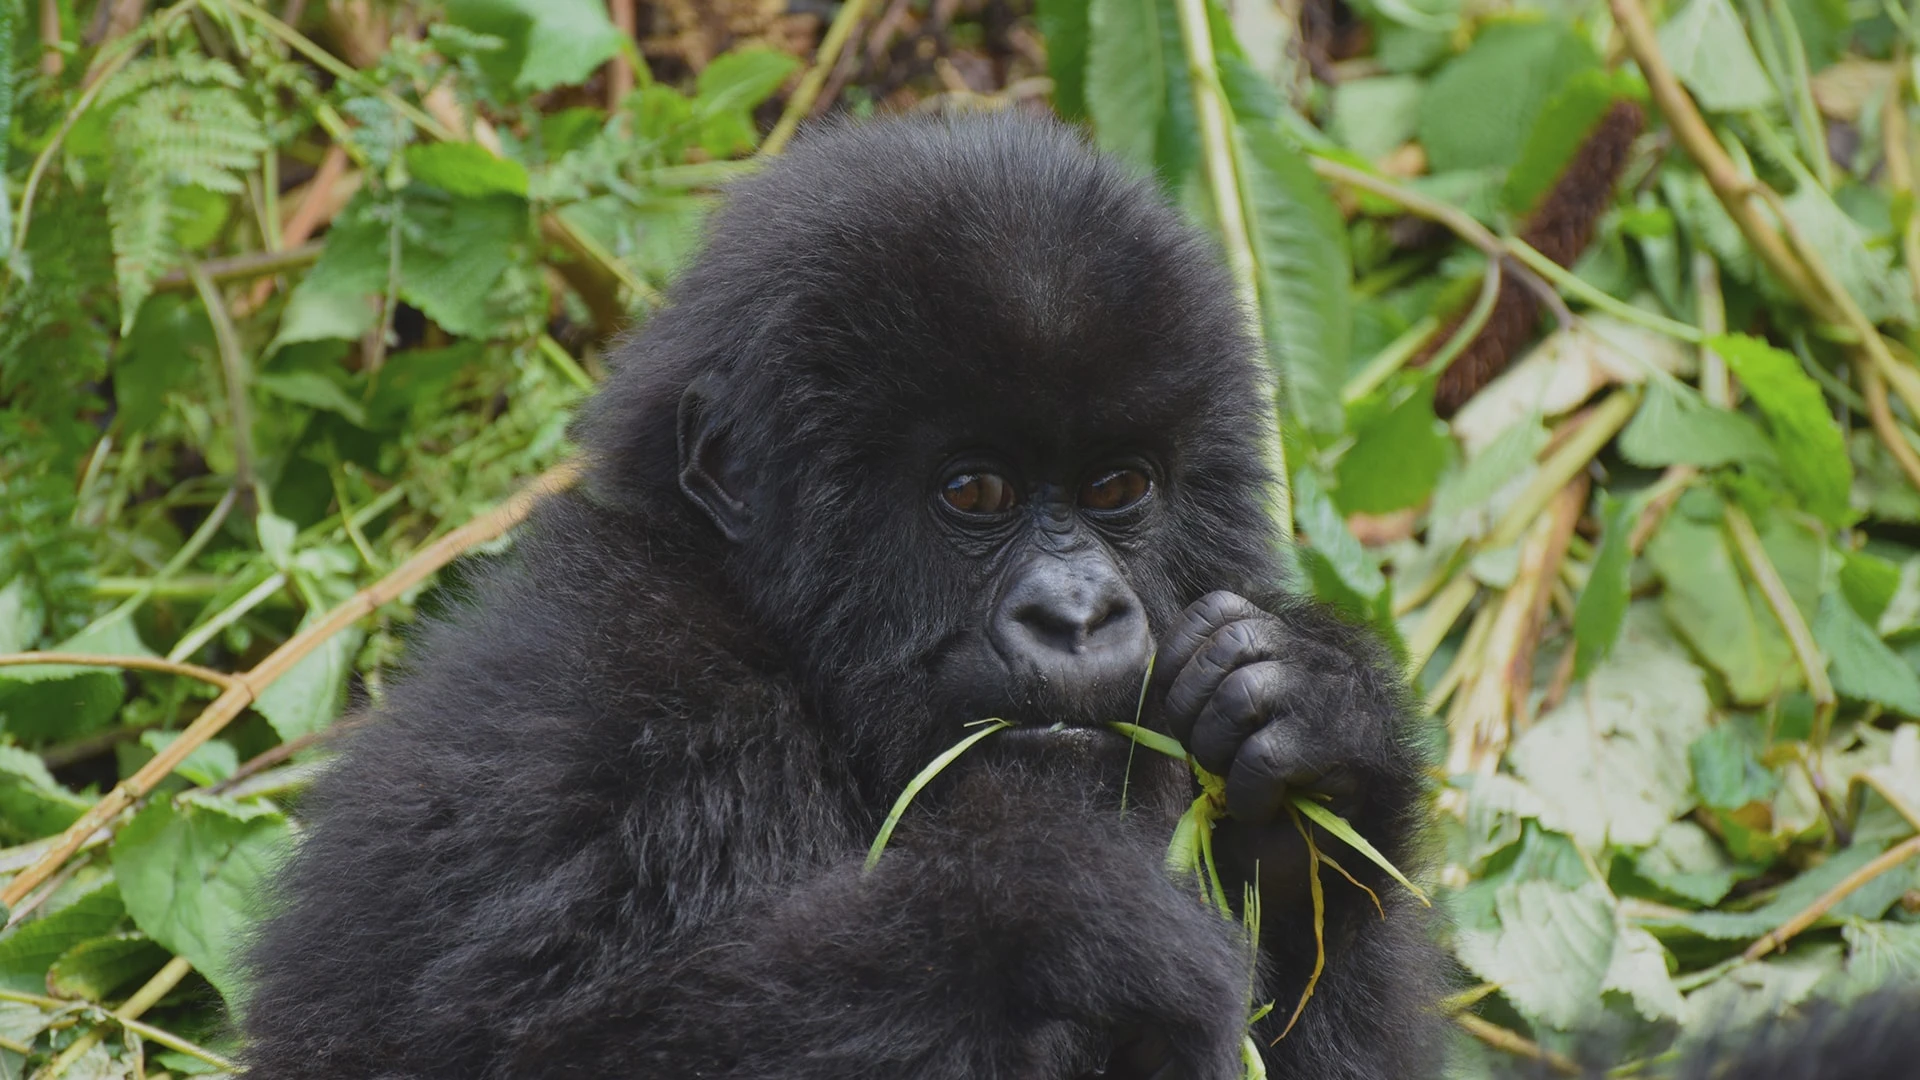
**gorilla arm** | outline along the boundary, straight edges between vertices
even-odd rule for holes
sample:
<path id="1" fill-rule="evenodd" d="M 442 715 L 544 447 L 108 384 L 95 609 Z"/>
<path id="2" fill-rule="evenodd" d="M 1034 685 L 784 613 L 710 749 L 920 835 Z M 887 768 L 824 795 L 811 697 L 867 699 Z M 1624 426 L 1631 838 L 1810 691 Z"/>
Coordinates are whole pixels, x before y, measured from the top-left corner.
<path id="1" fill-rule="evenodd" d="M 1216 826 L 1215 848 L 1229 896 L 1237 897 L 1244 883 L 1259 879 L 1265 996 L 1275 1001 L 1274 1013 L 1259 1026 L 1267 1041 L 1279 1035 L 1309 979 L 1318 955 L 1308 877 L 1309 855 L 1286 804 L 1294 794 L 1318 794 L 1395 864 L 1410 869 L 1419 862 L 1421 755 L 1411 743 L 1411 711 L 1391 661 L 1364 632 L 1301 600 L 1267 595 L 1260 604 L 1221 591 L 1190 605 L 1167 637 L 1162 651 L 1165 723 L 1201 766 L 1225 778 L 1229 816 Z M 1338 872 L 1323 867 L 1325 969 L 1295 1029 L 1266 1053 L 1278 1076 L 1371 1077 L 1420 1074 L 1434 1047 L 1433 1019 L 1425 1007 L 1437 990 L 1422 974 L 1441 970 L 1410 897 L 1367 859 L 1320 831 L 1315 843 L 1378 897 L 1386 915 Z"/>

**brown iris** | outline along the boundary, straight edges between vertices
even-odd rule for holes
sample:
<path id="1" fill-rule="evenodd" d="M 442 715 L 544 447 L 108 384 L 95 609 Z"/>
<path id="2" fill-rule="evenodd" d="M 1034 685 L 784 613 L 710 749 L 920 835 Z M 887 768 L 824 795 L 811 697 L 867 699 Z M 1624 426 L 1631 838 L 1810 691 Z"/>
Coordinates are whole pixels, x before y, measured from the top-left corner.
<path id="1" fill-rule="evenodd" d="M 1151 482 L 1143 472 L 1133 469 L 1119 469 L 1104 474 L 1087 484 L 1081 492 L 1079 501 L 1083 508 L 1098 511 L 1119 511 L 1135 505 L 1151 491 Z"/>
<path id="2" fill-rule="evenodd" d="M 1013 487 L 1004 477 L 991 473 L 960 473 L 947 480 L 941 491 L 941 498 L 952 508 L 963 513 L 983 515 L 1000 514 L 1012 509 L 1018 500 Z"/>

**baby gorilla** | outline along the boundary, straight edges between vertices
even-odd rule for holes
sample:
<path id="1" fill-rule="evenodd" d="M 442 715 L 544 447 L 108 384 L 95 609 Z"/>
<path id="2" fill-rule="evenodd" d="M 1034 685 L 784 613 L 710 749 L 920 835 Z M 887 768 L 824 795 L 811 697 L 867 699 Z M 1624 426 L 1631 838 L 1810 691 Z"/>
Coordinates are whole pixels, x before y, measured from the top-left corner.
<path id="1" fill-rule="evenodd" d="M 305 805 L 309 827 L 255 951 L 247 1065 L 255 1078 L 1021 1078 L 1238 1076 L 1250 1001 L 1279 1003 L 1254 1034 L 1274 1077 L 1412 1077 L 1432 1071 L 1431 960 L 1420 917 L 1353 851 L 1318 839 L 1387 904 L 1384 921 L 1363 892 L 1326 873 L 1325 974 L 1292 1033 L 1275 1043 L 1317 955 L 1305 847 L 1283 803 L 1290 792 L 1320 792 L 1396 862 L 1414 859 L 1419 780 L 1398 678 L 1366 636 L 1280 592 L 1261 443 L 1272 423 L 1256 350 L 1213 249 L 1140 182 L 1053 123 L 1002 117 L 894 122 L 824 132 L 731 193 L 705 248 L 587 411 L 580 430 L 589 470 L 579 490 L 543 500 L 506 562 L 485 571 L 469 606 L 421 634 L 412 666 Z M 1258 880 L 1263 915 L 1257 948 L 1162 862 L 1174 819 L 1195 793 L 1186 764 L 1135 748 L 1106 724 L 1132 718 L 1158 641 L 1142 722 L 1177 738 L 1225 781 L 1231 815 L 1215 836 L 1230 895 Z M 1018 725 L 986 738 L 922 794 L 874 871 L 861 861 L 888 807 L 918 770 L 990 716 Z"/>

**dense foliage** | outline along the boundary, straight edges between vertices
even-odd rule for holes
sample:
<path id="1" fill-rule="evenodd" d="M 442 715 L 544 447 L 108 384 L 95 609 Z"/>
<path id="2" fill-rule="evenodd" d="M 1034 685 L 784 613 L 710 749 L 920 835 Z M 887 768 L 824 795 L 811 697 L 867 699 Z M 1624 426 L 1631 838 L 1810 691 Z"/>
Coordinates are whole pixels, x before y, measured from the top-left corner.
<path id="1" fill-rule="evenodd" d="M 1299 9 L 1204 0 L 851 1 L 822 19 L 737 0 L 640 7 L 626 0 L 329 1 L 268 11 L 246 0 L 0 2 L 0 651 L 86 654 L 60 666 L 0 656 L 0 899 L 0 1069 L 99 1078 L 217 1070 L 253 888 L 297 832 L 298 797 L 340 716 L 381 694 L 413 620 L 460 572 L 425 578 L 459 551 L 493 543 L 512 512 L 450 531 L 567 457 L 566 420 L 599 373 L 603 343 L 654 306 L 718 191 L 822 111 L 1051 105 L 1145 168 L 1218 235 L 1285 382 L 1281 430 L 1302 586 L 1377 625 L 1403 652 L 1434 717 L 1441 898 L 1470 988 L 1459 997 L 1461 1075 L 1483 1075 L 1493 1055 L 1569 1053 L 1599 1036 L 1638 1071 L 1705 1029 L 1920 973 L 1920 246 L 1909 152 L 1920 28 L 1904 6 L 1830 0 L 1523 1 L 1307 0 Z"/>

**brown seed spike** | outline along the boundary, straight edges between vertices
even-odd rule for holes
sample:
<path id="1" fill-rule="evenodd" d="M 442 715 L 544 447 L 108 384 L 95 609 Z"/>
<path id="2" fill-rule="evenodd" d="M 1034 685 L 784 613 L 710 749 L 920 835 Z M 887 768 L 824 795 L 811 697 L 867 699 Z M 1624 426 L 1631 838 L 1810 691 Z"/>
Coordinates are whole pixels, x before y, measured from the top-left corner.
<path id="1" fill-rule="evenodd" d="M 1558 179 L 1527 217 L 1520 237 L 1560 266 L 1569 267 L 1592 241 L 1594 230 L 1628 161 L 1631 145 L 1644 126 L 1644 113 L 1636 103 L 1623 99 L 1612 106 L 1577 150 Z M 1435 412 L 1446 419 L 1506 369 L 1520 349 L 1532 339 L 1537 323 L 1539 299 L 1510 273 L 1504 276 L 1496 303 L 1484 327 L 1441 376 L 1435 392 Z M 1465 319 L 1464 310 L 1446 322 L 1423 347 L 1415 363 L 1426 363 Z"/>

